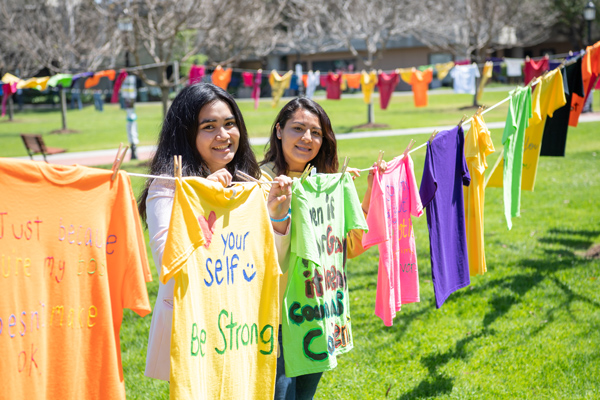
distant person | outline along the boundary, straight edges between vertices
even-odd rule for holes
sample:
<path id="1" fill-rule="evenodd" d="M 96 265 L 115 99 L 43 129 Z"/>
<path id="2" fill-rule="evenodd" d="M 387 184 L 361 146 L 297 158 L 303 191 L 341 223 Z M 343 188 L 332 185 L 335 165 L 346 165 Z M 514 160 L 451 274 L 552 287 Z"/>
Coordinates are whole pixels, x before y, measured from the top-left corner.
<path id="1" fill-rule="evenodd" d="M 77 104 L 77 108 L 80 110 L 83 108 L 82 103 L 80 89 L 71 89 L 71 104 L 70 108 L 75 110 L 75 104 Z"/>
<path id="2" fill-rule="evenodd" d="M 94 105 L 96 110 L 102 112 L 103 110 L 103 106 L 102 91 L 100 90 L 95 90 L 93 94 Z"/>
<path id="3" fill-rule="evenodd" d="M 126 113 L 127 127 L 127 136 L 130 144 L 131 152 L 131 159 L 138 159 L 137 154 L 137 146 L 139 143 L 137 127 L 137 116 L 135 112 L 135 101 L 137 96 L 136 81 L 136 77 L 133 75 L 129 75 L 124 80 L 120 90 L 120 93 L 124 103 Z"/>

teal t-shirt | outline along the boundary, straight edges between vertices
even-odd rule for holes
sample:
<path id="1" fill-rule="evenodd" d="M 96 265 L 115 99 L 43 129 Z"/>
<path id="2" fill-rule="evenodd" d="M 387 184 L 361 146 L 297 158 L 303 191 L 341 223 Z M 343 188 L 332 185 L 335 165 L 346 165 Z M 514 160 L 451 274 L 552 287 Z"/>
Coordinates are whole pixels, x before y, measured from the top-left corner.
<path id="1" fill-rule="evenodd" d="M 291 377 L 334 369 L 337 364 L 336 356 L 352 349 L 353 345 L 346 274 L 346 236 L 351 229 L 368 229 L 352 179 L 347 172 L 343 177 L 339 173 L 312 176 L 301 182 L 298 178 L 293 181 L 291 211 L 292 217 L 289 274 L 287 288 L 284 295 L 282 307 L 282 334 L 286 376 Z"/>
<path id="2" fill-rule="evenodd" d="M 505 126 L 503 134 L 502 142 L 504 146 L 504 168 L 503 172 L 504 206 L 505 216 L 509 231 L 512 227 L 511 217 L 516 217 L 520 215 L 521 182 L 525 132 L 529 124 L 529 120 L 532 116 L 531 93 L 531 88 L 529 86 L 522 88 L 517 88 L 512 92 Z"/>

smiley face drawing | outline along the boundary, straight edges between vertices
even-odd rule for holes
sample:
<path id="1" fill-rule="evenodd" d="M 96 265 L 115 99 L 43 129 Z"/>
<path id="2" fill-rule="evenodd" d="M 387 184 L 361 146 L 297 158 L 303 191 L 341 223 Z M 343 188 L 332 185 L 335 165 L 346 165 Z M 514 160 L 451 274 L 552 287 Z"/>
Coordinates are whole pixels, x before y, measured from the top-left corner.
<path id="1" fill-rule="evenodd" d="M 245 269 L 243 269 L 243 273 L 244 279 L 248 282 L 253 281 L 251 280 L 255 277 L 256 273 L 255 269 L 254 264 L 247 263 L 247 265 Z M 249 275 L 248 276 L 247 271 L 251 272 L 251 275 Z"/>

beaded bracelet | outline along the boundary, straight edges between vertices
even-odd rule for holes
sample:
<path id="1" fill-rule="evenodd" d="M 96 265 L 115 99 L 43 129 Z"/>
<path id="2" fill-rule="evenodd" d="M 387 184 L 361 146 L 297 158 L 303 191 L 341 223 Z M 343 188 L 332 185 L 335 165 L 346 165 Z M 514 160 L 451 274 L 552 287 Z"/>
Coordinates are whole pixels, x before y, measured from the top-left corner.
<path id="1" fill-rule="evenodd" d="M 283 218 L 279 219 L 273 219 L 271 216 L 270 219 L 273 222 L 282 222 L 288 219 L 289 218 L 291 218 L 291 209 L 292 208 L 288 209 L 288 212 Z"/>

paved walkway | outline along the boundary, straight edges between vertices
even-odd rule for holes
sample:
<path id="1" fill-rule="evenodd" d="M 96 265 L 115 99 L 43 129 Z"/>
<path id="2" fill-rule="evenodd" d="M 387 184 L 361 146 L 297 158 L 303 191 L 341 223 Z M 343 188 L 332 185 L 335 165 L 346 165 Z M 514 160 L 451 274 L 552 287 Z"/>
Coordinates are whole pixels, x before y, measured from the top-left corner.
<path id="1" fill-rule="evenodd" d="M 117 152 L 117 148 L 113 149 L 81 152 L 75 152 L 65 153 L 47 156 L 48 163 L 68 165 L 76 164 L 89 166 L 108 165 L 112 165 Z M 454 126 L 437 126 L 431 127 L 385 130 L 370 131 L 342 134 L 337 134 L 337 140 L 345 140 L 363 138 L 384 137 L 423 134 L 431 134 L 434 129 L 440 130 L 452 128 Z M 140 146 L 137 150 L 139 160 L 149 160 L 155 151 L 155 146 Z M 580 118 L 581 123 L 595 122 L 600 121 L 600 112 L 592 113 L 582 114 Z M 267 137 L 262 138 L 251 138 L 250 142 L 253 145 L 264 146 L 267 141 Z M 505 122 L 492 122 L 487 124 L 488 128 L 493 129 L 499 129 L 504 128 Z M 33 160 L 43 161 L 42 155 L 36 155 Z M 126 156 L 126 161 L 130 160 L 130 153 L 129 150 Z M 22 159 L 29 159 L 29 157 L 16 157 Z M 468 130 L 468 125 L 464 127 Z"/>

